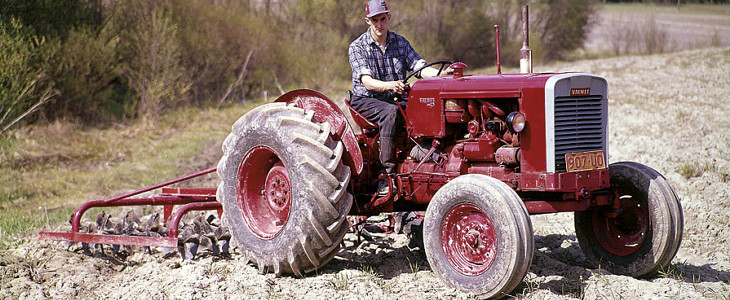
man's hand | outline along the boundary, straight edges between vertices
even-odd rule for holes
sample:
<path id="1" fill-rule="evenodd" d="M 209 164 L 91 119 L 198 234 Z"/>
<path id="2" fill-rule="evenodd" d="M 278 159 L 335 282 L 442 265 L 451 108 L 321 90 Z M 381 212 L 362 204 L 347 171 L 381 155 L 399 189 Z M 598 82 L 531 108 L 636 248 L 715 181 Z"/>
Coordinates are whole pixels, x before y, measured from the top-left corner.
<path id="1" fill-rule="evenodd" d="M 375 79 L 368 75 L 362 75 L 361 80 L 366 89 L 377 92 L 383 92 L 392 91 L 398 94 L 402 94 L 406 89 L 406 85 L 401 81 L 383 81 Z"/>
<path id="2" fill-rule="evenodd" d="M 394 92 L 397 94 L 403 94 L 406 88 L 406 85 L 401 81 L 391 81 L 387 83 L 391 85 L 391 86 L 389 89 L 389 90 Z"/>

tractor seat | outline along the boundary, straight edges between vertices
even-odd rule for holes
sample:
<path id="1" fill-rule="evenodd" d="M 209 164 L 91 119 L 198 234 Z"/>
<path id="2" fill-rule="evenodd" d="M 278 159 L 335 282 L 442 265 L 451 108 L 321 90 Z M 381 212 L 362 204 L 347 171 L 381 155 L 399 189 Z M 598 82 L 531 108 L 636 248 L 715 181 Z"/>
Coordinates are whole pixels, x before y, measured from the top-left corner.
<path id="1" fill-rule="evenodd" d="M 379 126 L 372 122 L 355 110 L 350 104 L 351 92 L 349 92 L 344 102 L 345 102 L 355 122 L 363 131 L 368 130 L 377 130 Z"/>

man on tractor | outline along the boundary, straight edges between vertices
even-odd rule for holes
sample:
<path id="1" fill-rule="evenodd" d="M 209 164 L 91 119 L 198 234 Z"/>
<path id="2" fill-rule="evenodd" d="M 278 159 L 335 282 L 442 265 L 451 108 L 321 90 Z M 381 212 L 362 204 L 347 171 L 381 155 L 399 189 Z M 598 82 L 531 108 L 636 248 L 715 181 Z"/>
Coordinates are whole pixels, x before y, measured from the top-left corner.
<path id="1" fill-rule="evenodd" d="M 353 89 L 351 93 L 350 105 L 367 119 L 379 126 L 380 153 L 379 158 L 383 167 L 382 174 L 393 174 L 396 166 L 394 138 L 402 120 L 398 110 L 396 96 L 404 93 L 408 85 L 402 81 L 409 71 L 416 70 L 427 64 L 405 38 L 389 30 L 389 22 L 392 16 L 385 0 L 370 0 L 365 7 L 366 12 L 365 21 L 368 25 L 368 30 L 351 43 L 348 50 L 352 73 Z M 437 75 L 439 71 L 433 68 L 425 68 L 416 77 L 428 77 Z M 388 183 L 386 179 L 381 179 L 378 183 L 378 193 L 383 195 L 388 193 Z M 399 104 L 405 107 L 405 101 Z M 446 73 L 452 71 L 447 68 Z"/>

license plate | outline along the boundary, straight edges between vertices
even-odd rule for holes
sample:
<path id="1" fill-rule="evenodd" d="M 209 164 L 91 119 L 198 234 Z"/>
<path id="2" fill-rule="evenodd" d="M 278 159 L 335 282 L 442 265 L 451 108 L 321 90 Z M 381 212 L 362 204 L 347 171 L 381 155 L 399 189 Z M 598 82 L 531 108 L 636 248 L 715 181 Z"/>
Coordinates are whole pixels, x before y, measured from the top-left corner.
<path id="1" fill-rule="evenodd" d="M 606 162 L 605 157 L 603 151 L 597 151 L 574 153 L 569 153 L 565 154 L 566 170 L 570 172 L 582 171 L 587 170 L 602 169 L 606 168 Z"/>

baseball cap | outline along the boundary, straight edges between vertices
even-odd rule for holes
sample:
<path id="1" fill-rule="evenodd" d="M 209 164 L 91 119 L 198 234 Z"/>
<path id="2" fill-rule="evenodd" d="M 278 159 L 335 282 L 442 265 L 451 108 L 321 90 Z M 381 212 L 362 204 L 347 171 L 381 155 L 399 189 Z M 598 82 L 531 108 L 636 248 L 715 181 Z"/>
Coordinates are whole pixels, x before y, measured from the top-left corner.
<path id="1" fill-rule="evenodd" d="M 385 0 L 370 0 L 366 5 L 366 17 L 369 18 L 376 15 L 384 13 L 389 13 L 389 10 L 387 4 Z"/>

